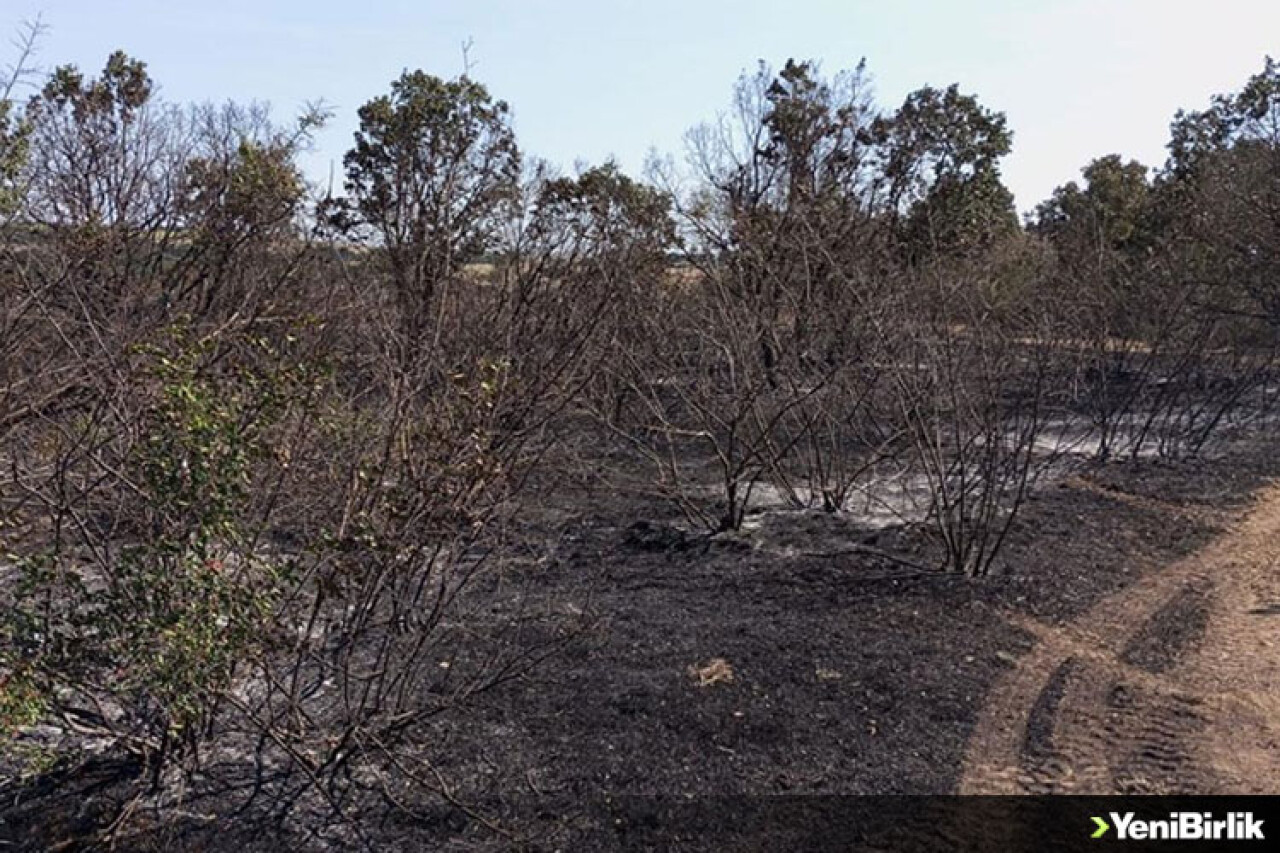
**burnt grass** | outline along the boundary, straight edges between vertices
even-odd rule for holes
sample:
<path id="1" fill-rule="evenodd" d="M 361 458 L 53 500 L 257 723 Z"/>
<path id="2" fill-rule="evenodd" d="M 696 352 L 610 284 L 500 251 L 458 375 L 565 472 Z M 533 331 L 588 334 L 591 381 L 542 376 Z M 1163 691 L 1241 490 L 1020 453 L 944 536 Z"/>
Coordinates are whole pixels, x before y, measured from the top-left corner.
<path id="1" fill-rule="evenodd" d="M 990 686 L 1032 642 L 1004 618 L 1016 612 L 1052 623 L 1070 619 L 1103 597 L 1203 546 L 1280 465 L 1266 440 L 1235 439 L 1211 460 L 1117 462 L 1084 466 L 1068 479 L 1037 488 L 1022 507 L 993 573 L 982 579 L 915 571 L 871 553 L 807 550 L 804 543 L 848 539 L 928 563 L 936 548 L 927 529 L 858 530 L 840 517 L 805 511 L 771 514 L 761 534 L 708 536 L 689 529 L 674 508 L 589 476 L 548 490 L 520 533 L 531 543 L 554 542 L 534 578 L 538 600 L 585 615 L 587 621 L 564 650 L 526 674 L 427 724 L 406 749 L 419 750 L 449 782 L 453 802 L 404 788 L 399 806 L 371 793 L 358 803 L 361 831 L 357 835 L 302 799 L 289 803 L 290 781 L 266 788 L 244 765 L 213 766 L 193 786 L 182 808 L 139 817 L 123 849 L 444 849 L 776 849 L 780 843 L 813 843 L 803 827 L 824 819 L 819 795 L 948 793 L 955 789 L 970 732 Z M 72 850 L 123 801 L 124 781 L 113 782 L 98 759 L 21 781 L 0 782 L 0 839 L 11 849 L 40 849 L 65 841 Z M 717 658 L 727 663 L 733 678 L 701 684 L 696 671 Z M 1157 669 L 1166 664 L 1155 647 L 1140 643 L 1130 650 L 1134 661 Z M 751 817 L 790 803 L 790 824 Z M 1032 720 L 1030 753 L 1044 752 Z"/>

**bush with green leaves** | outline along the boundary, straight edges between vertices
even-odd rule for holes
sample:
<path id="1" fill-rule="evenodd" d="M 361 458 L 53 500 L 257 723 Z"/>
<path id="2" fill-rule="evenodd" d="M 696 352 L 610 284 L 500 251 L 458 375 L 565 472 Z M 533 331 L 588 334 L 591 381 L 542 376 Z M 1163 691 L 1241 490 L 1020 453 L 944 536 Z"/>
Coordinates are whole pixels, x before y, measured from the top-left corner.
<path id="1" fill-rule="evenodd" d="M 227 342 L 216 338 L 193 340 L 178 330 L 157 345 L 136 349 L 130 388 L 136 398 L 120 400 L 80 419 L 78 441 L 51 442 L 53 474 L 46 482 L 29 484 L 44 504 L 45 547 L 10 557 L 22 577 L 2 623 L 0 708 L 7 728 L 45 717 L 71 719 L 76 725 L 119 739 L 160 766 L 170 758 L 193 754 L 245 658 L 262 652 L 270 632 L 265 629 L 288 579 L 287 563 L 264 558 L 257 545 L 260 514 L 255 492 L 266 469 L 274 465 L 268 435 L 308 386 L 308 372 L 277 353 L 263 340 L 240 341 L 241 352 L 227 351 Z"/>

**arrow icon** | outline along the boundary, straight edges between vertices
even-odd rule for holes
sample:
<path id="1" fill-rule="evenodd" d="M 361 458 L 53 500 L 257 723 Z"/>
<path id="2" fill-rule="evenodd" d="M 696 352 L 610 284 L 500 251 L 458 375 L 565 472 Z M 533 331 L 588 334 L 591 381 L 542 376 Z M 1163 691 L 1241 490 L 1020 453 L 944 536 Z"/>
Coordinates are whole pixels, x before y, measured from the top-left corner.
<path id="1" fill-rule="evenodd" d="M 1097 828 L 1090 837 L 1094 839 L 1097 839 L 1104 835 L 1110 828 L 1109 824 L 1102 818 L 1094 816 L 1092 819 L 1096 824 Z"/>

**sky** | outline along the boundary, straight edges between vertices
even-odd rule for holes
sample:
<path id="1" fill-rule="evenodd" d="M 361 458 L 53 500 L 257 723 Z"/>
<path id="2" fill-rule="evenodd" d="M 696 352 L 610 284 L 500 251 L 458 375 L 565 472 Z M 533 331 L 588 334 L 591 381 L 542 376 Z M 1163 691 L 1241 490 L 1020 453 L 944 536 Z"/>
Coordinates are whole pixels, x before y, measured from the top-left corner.
<path id="1" fill-rule="evenodd" d="M 778 67 L 789 57 L 818 60 L 826 73 L 852 68 L 865 57 L 879 105 L 890 110 L 920 86 L 957 84 L 989 108 L 1006 113 L 1015 143 L 1001 170 L 1021 209 L 1028 211 L 1095 157 L 1114 152 L 1155 166 L 1164 162 L 1169 123 L 1178 108 L 1201 109 L 1212 94 L 1235 90 L 1261 68 L 1265 54 L 1280 56 L 1280 1 L 1272 0 L 801 0 L 767 3 L 756 0 L 477 0 L 400 2 L 333 0 L 6 0 L 0 10 L 0 30 L 40 15 L 47 28 L 37 60 L 45 70 L 68 62 L 95 73 L 115 48 L 145 61 L 165 98 L 181 102 L 266 101 L 281 121 L 299 113 L 308 102 L 323 101 L 335 114 L 302 162 L 312 179 L 341 184 L 341 154 L 350 146 L 359 104 L 388 91 L 390 82 L 408 68 L 453 77 L 465 69 L 511 106 L 522 150 L 557 163 L 564 171 L 613 157 L 627 172 L 640 173 L 648 152 L 680 155 L 685 131 L 727 108 L 735 79 L 762 59 Z M 13 59 L 13 50 L 0 42 L 0 64 Z"/>

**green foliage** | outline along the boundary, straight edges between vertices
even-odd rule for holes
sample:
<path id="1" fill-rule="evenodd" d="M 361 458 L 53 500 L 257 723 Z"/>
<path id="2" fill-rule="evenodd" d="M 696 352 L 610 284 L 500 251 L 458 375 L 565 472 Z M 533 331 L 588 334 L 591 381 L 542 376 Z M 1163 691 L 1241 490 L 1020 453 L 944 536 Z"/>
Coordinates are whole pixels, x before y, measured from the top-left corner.
<path id="1" fill-rule="evenodd" d="M 19 34 L 9 43 L 17 52 L 17 58 L 0 72 L 0 219 L 9 216 L 18 208 L 21 200 L 21 172 L 29 157 L 30 123 L 16 106 L 13 97 L 19 85 L 27 80 L 34 71 L 30 63 L 43 29 L 38 18 L 19 28 Z"/>
<path id="2" fill-rule="evenodd" d="M 1167 169 L 1174 177 L 1185 178 L 1203 164 L 1207 158 L 1243 142 L 1255 142 L 1274 149 L 1280 145 L 1280 63 L 1268 56 L 1261 71 L 1249 79 L 1238 93 L 1215 95 L 1208 110 L 1191 112 L 1179 111 L 1171 127 L 1170 157 Z"/>
<path id="3" fill-rule="evenodd" d="M 0 99 L 0 217 L 10 214 L 17 207 L 19 200 L 19 185 L 20 175 L 29 153 L 30 125 L 20 116 L 15 114 L 14 105 L 11 101 Z"/>
<path id="4" fill-rule="evenodd" d="M 875 129 L 883 148 L 883 168 L 893 209 L 906 212 L 902 236 L 907 257 L 914 260 L 937 257 L 970 255 L 1019 230 L 1012 196 L 1000 180 L 998 162 L 1011 150 L 1012 134 L 1002 113 L 988 111 L 973 96 L 961 94 L 956 84 L 942 90 L 927 87 L 911 93 L 893 116 L 879 120 Z"/>
<path id="5" fill-rule="evenodd" d="M 70 110 L 77 122 L 84 124 L 96 120 L 108 122 L 120 126 L 128 125 L 153 95 L 154 85 L 143 62 L 130 57 L 121 50 L 110 55 L 100 76 L 86 81 L 82 72 L 74 65 L 66 65 L 56 68 L 31 107 L 40 112 L 51 109 Z"/>
<path id="6" fill-rule="evenodd" d="M 274 599 L 275 582 L 270 562 L 243 559 L 233 562 L 223 549 L 211 543 L 180 547 L 168 542 L 125 549 L 96 621 L 103 650 L 117 668 L 112 690 L 138 707 L 154 707 L 171 735 L 188 735 L 192 727 L 206 721 L 220 692 L 230 686 L 234 667 L 262 642 L 263 626 Z"/>
<path id="7" fill-rule="evenodd" d="M 97 244 L 104 235 L 99 229 L 119 225 L 142 227 L 155 223 L 160 208 L 169 203 L 169 190 L 161 185 L 172 176 L 161 164 L 172 125 L 162 125 L 158 111 L 150 109 L 154 86 L 144 64 L 118 51 L 110 55 L 100 76 L 89 79 L 72 64 L 54 70 L 40 92 L 27 103 L 26 116 L 30 123 L 30 179 L 27 190 L 28 214 L 41 224 L 75 225 L 86 241 L 85 254 L 91 263 L 98 264 L 109 251 Z M 74 181 L 58 180 L 63 172 L 76 175 Z"/>
<path id="8" fill-rule="evenodd" d="M 703 163 L 705 187 L 692 196 L 685 208 L 693 221 L 692 236 L 711 257 L 717 255 L 731 273 L 734 291 L 762 300 L 758 307 L 767 315 L 779 310 L 794 276 L 804 269 L 827 290 L 838 287 L 834 266 L 851 252 L 865 258 L 874 253 L 878 199 L 874 113 L 862 64 L 853 71 L 825 77 L 815 63 L 790 60 L 776 74 L 763 62 L 754 75 L 744 75 L 737 83 L 734 100 L 740 123 L 727 135 L 724 127 L 705 127 L 693 137 L 696 158 Z"/>
<path id="9" fill-rule="evenodd" d="M 825 77 L 815 63 L 790 60 L 776 74 L 763 63 L 753 77 L 743 77 L 738 84 L 739 110 L 749 105 L 758 112 L 759 130 L 751 129 L 750 151 L 736 165 L 736 175 L 721 187 L 729 191 L 733 208 L 743 212 L 763 207 L 782 215 L 841 217 L 849 211 L 862 212 L 866 204 L 867 167 L 871 161 L 873 111 L 867 92 L 864 63 L 853 71 Z"/>
<path id="10" fill-rule="evenodd" d="M 441 284 L 483 255 L 492 244 L 499 212 L 517 198 L 520 159 L 506 103 L 493 100 L 484 86 L 466 77 L 448 81 L 414 70 L 393 81 L 390 92 L 361 106 L 354 147 L 344 156 L 346 198 L 329 202 L 321 213 L 335 227 L 372 238 L 389 273 L 400 310 L 403 354 L 407 363 L 421 355 Z"/>
<path id="11" fill-rule="evenodd" d="M 1206 111 L 1178 114 L 1171 129 L 1170 159 L 1157 186 L 1162 218 L 1181 267 L 1200 280 L 1205 292 L 1196 298 L 1228 316 L 1280 326 L 1280 74 L 1280 64 L 1268 56 L 1261 71 L 1249 79 L 1237 93 L 1216 95 Z"/>
<path id="12" fill-rule="evenodd" d="M 345 155 L 347 204 L 338 218 L 372 228 L 389 248 L 407 247 L 428 251 L 440 274 L 449 274 L 484 251 L 495 208 L 514 197 L 520 161 L 509 119 L 509 108 L 503 101 L 494 101 L 483 85 L 464 77 L 448 81 L 417 71 L 407 72 L 391 84 L 391 93 L 371 100 L 359 109 L 360 128 L 355 135 L 355 147 Z"/>
<path id="13" fill-rule="evenodd" d="M 670 196 L 654 188 L 640 184 L 621 172 L 613 162 L 587 170 L 576 178 L 562 178 L 550 181 L 540 188 L 534 215 L 534 230 L 541 233 L 569 231 L 560 235 L 567 239 L 586 239 L 607 254 L 625 252 L 636 263 L 665 263 L 666 252 L 676 239 L 674 222 L 671 216 L 672 201 Z"/>
<path id="14" fill-rule="evenodd" d="M 209 720 L 221 693 L 230 687 L 236 666 L 262 650 L 271 633 L 265 628 L 288 576 L 285 566 L 254 553 L 253 488 L 255 467 L 269 457 L 268 432 L 310 380 L 310 372 L 282 361 L 264 341 L 248 341 L 251 357 L 241 369 L 211 371 L 215 340 L 192 341 L 178 330 L 161 345 L 137 349 L 139 388 L 146 389 L 143 405 L 127 430 L 137 435 L 118 467 L 107 466 L 128 498 L 116 508 L 139 532 L 133 539 L 106 549 L 108 560 L 89 564 L 73 549 L 58 546 L 15 560 L 22 576 L 15 605 L 4 617 L 0 673 L 5 683 L 0 705 L 7 726 L 29 724 L 47 710 L 83 703 L 115 709 L 114 716 L 99 723 L 162 762 L 173 751 L 192 744 Z"/>
<path id="15" fill-rule="evenodd" d="M 1011 151 L 1013 133 L 1008 129 L 1005 114 L 984 109 L 974 96 L 961 94 L 956 84 L 944 90 L 926 87 L 911 93 L 894 115 L 879 122 L 877 129 L 885 144 L 885 174 L 893 186 L 893 196 L 909 201 L 927 195 L 933 187 L 946 182 L 954 183 L 985 173 L 997 173 L 998 161 Z"/>
<path id="16" fill-rule="evenodd" d="M 305 190 L 303 179 L 294 161 L 295 150 L 288 140 L 279 139 L 262 142 L 243 137 L 230 158 L 203 157 L 194 159 L 186 165 L 186 209 L 192 225 L 206 237 L 224 245 L 246 236 L 269 234 L 279 226 L 288 224 L 298 212 Z"/>
<path id="17" fill-rule="evenodd" d="M 140 473 L 141 482 L 148 495 L 147 508 L 153 511 L 150 528 L 162 540 L 178 544 L 205 543 L 231 531 L 237 510 L 245 498 L 252 457 L 261 452 L 260 431 L 274 414 L 274 394 L 261 378 L 246 372 L 227 386 L 201 371 L 201 364 L 208 356 L 208 342 L 199 342 L 172 355 L 158 348 L 142 348 L 139 353 L 151 361 L 149 372 L 158 384 L 159 398 L 144 416 L 143 439 L 137 444 L 131 467 Z"/>
<path id="18" fill-rule="evenodd" d="M 1124 162 L 1119 155 L 1112 154 L 1095 160 L 1083 169 L 1084 187 L 1071 182 L 1055 190 L 1051 198 L 1037 207 L 1033 219 L 1034 229 L 1060 243 L 1073 240 L 1084 245 L 1079 249 L 1094 252 L 1098 243 L 1109 249 L 1120 250 L 1144 246 L 1150 242 L 1150 187 L 1147 168 L 1137 161 Z"/>
<path id="19" fill-rule="evenodd" d="M 7 654 L 0 653 L 0 738 L 10 735 L 17 729 L 36 724 L 46 711 L 46 695 L 35 680 L 28 667 L 18 660 L 10 660 Z M 9 647 L 9 637 L 5 636 L 5 648 Z"/>
<path id="20" fill-rule="evenodd" d="M 814 63 L 789 60 L 764 92 L 768 107 L 764 123 L 769 135 L 769 145 L 761 152 L 766 161 L 782 167 L 787 177 L 786 190 L 793 200 L 833 201 L 840 196 L 847 198 L 854 191 L 867 155 L 870 105 L 863 99 L 865 63 L 860 63 L 852 73 L 838 75 L 832 80 L 822 79 Z"/>
<path id="21" fill-rule="evenodd" d="M 975 256 L 990 249 L 993 245 L 1018 233 L 1019 228 L 1012 195 L 993 170 L 984 170 L 967 177 L 946 176 L 940 179 L 923 199 L 911 208 L 904 229 L 905 242 L 909 255 L 917 260 L 931 256 L 959 258 Z"/>

